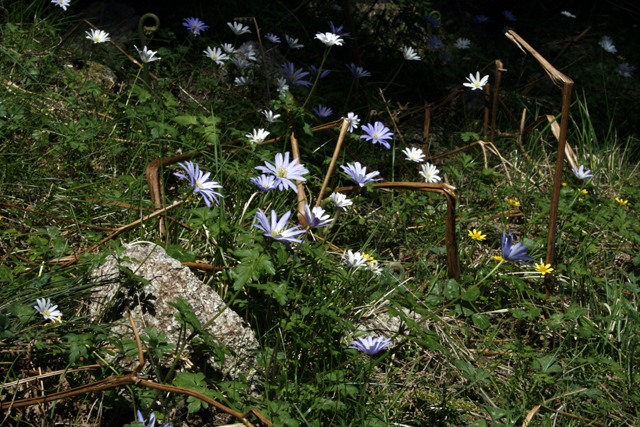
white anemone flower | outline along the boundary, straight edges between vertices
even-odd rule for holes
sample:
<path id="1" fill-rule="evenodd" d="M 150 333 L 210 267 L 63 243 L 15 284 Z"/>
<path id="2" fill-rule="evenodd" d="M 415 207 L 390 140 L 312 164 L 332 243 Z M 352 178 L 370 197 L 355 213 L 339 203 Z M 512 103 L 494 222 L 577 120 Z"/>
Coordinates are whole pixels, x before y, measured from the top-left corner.
<path id="1" fill-rule="evenodd" d="M 366 262 L 366 269 L 367 269 L 377 275 L 381 275 L 382 271 L 378 264 L 378 261 L 374 259 L 370 259 L 370 260 Z"/>
<path id="2" fill-rule="evenodd" d="M 225 52 L 227 54 L 232 54 L 236 52 L 236 51 L 232 44 L 228 43 L 224 43 L 222 46 L 222 48 Z"/>
<path id="3" fill-rule="evenodd" d="M 264 130 L 266 129 L 255 129 L 254 128 L 253 133 L 249 133 L 245 135 L 250 140 L 252 144 L 260 144 L 264 142 L 264 141 L 270 133 L 271 132 Z"/>
<path id="4" fill-rule="evenodd" d="M 471 73 L 467 79 L 469 83 L 463 83 L 464 86 L 472 88 L 472 90 L 481 89 L 488 83 L 489 77 L 488 75 L 484 76 L 485 77 L 480 78 L 480 74 L 481 73 L 477 72 L 475 77 Z"/>
<path id="5" fill-rule="evenodd" d="M 282 77 L 277 79 L 277 91 L 282 95 L 284 95 L 289 89 L 286 78 Z"/>
<path id="6" fill-rule="evenodd" d="M 94 29 L 96 30 L 86 31 L 85 32 L 87 35 L 86 39 L 92 40 L 95 44 L 99 43 L 103 43 L 108 41 L 110 40 L 109 35 L 109 34 L 101 30 Z"/>
<path id="7" fill-rule="evenodd" d="M 317 228 L 324 227 L 330 224 L 333 220 L 329 215 L 325 215 L 325 210 L 320 207 L 315 207 L 311 210 L 306 202 L 304 208 L 305 212 L 305 216 L 308 226 Z"/>
<path id="8" fill-rule="evenodd" d="M 406 46 L 402 46 L 401 50 L 406 61 L 407 60 L 421 60 L 420 56 L 417 55 L 417 54 L 412 47 Z"/>
<path id="9" fill-rule="evenodd" d="M 354 253 L 350 250 L 348 250 L 346 256 L 342 257 L 349 266 L 356 268 L 358 268 L 365 265 L 368 259 L 364 255 L 359 252 Z"/>
<path id="10" fill-rule="evenodd" d="M 413 161 L 419 163 L 420 163 L 424 160 L 425 156 L 421 148 L 407 148 L 406 149 L 402 151 L 406 156 L 406 160 Z"/>
<path id="11" fill-rule="evenodd" d="M 427 162 L 421 166 L 422 170 L 418 173 L 425 178 L 425 183 L 433 183 L 440 182 L 441 178 L 439 175 L 439 170 L 433 165 Z"/>
<path id="12" fill-rule="evenodd" d="M 469 39 L 465 38 L 458 38 L 454 44 L 454 47 L 458 49 L 468 49 L 470 46 L 471 41 Z"/>
<path id="13" fill-rule="evenodd" d="M 62 313 L 57 309 L 58 305 L 52 305 L 50 299 L 41 298 L 43 299 L 36 299 L 37 305 L 33 307 L 43 316 L 45 320 L 49 320 L 55 323 L 55 322 L 60 323 L 61 321 Z"/>
<path id="14" fill-rule="evenodd" d="M 315 37 L 315 38 L 320 40 L 322 42 L 327 46 L 332 46 L 337 45 L 342 46 L 344 42 L 344 40 L 340 38 L 340 36 L 336 34 L 329 32 L 325 32 L 327 33 L 317 33 Z"/>
<path id="15" fill-rule="evenodd" d="M 276 120 L 282 115 L 278 114 L 274 114 L 271 110 L 265 110 L 261 113 L 265 115 L 266 119 L 269 123 L 279 122 L 279 120 Z"/>
<path id="16" fill-rule="evenodd" d="M 611 38 L 607 36 L 603 36 L 599 44 L 606 52 L 613 53 L 617 53 L 617 50 Z"/>
<path id="17" fill-rule="evenodd" d="M 296 39 L 292 38 L 287 35 L 285 35 L 285 38 L 289 46 L 289 48 L 294 49 L 299 49 L 304 47 L 304 45 L 300 43 L 298 43 L 298 39 Z"/>
<path id="18" fill-rule="evenodd" d="M 211 59 L 219 65 L 223 65 L 224 64 L 224 60 L 228 60 L 229 58 L 228 54 L 223 53 L 221 49 L 219 47 L 215 48 L 207 47 L 207 49 L 203 51 L 206 57 L 210 58 Z"/>
<path id="19" fill-rule="evenodd" d="M 345 212 L 347 209 L 347 207 L 353 205 L 353 202 L 349 199 L 344 194 L 340 193 L 335 193 L 335 192 L 330 195 L 330 196 L 336 206 L 342 208 Z"/>
<path id="20" fill-rule="evenodd" d="M 134 44 L 134 48 L 138 51 L 141 61 L 145 63 L 156 61 L 162 59 L 159 57 L 154 57 L 158 51 L 154 51 L 148 50 L 146 46 L 144 46 L 142 50 L 138 49 Z"/>
<path id="21" fill-rule="evenodd" d="M 567 11 L 562 11 L 561 14 L 567 17 L 572 18 L 576 18 L 576 16 Z"/>
<path id="22" fill-rule="evenodd" d="M 70 4 L 70 0 L 52 0 L 50 1 L 56 5 L 56 6 L 60 6 L 65 12 L 67 9 L 67 8 Z"/>
<path id="23" fill-rule="evenodd" d="M 345 119 L 349 122 L 349 126 L 348 131 L 352 134 L 354 130 L 358 128 L 360 121 L 359 117 L 352 112 L 349 112 L 346 118 Z"/>
<path id="24" fill-rule="evenodd" d="M 234 21 L 233 23 L 229 22 L 227 24 L 236 35 L 241 35 L 247 33 L 251 33 L 251 32 L 248 26 L 245 26 L 240 23 Z"/>
<path id="25" fill-rule="evenodd" d="M 240 87 L 244 86 L 248 86 L 252 84 L 253 84 L 253 80 L 249 77 L 236 77 L 234 81 L 236 86 Z"/>

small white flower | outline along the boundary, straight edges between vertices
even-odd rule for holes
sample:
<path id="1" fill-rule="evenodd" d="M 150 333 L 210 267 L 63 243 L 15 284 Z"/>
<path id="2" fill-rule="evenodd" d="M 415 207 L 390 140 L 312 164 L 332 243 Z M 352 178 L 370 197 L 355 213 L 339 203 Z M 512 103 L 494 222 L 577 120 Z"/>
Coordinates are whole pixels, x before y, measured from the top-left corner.
<path id="1" fill-rule="evenodd" d="M 346 255 L 348 255 L 342 257 L 348 265 L 355 268 L 360 268 L 358 267 L 364 266 L 368 258 L 365 258 L 360 252 L 356 252 L 354 253 L 350 250 L 349 249 Z"/>
<path id="2" fill-rule="evenodd" d="M 317 33 L 315 37 L 315 38 L 320 40 L 322 42 L 327 46 L 332 46 L 337 45 L 341 46 L 344 42 L 345 41 L 340 38 L 340 36 L 330 32 L 325 32 L 327 33 Z"/>
<path id="3" fill-rule="evenodd" d="M 366 262 L 366 269 L 370 270 L 372 272 L 377 275 L 381 275 L 382 271 L 382 270 L 378 265 L 378 261 L 374 259 L 372 259 Z"/>
<path id="4" fill-rule="evenodd" d="M 207 47 L 207 49 L 203 52 L 206 56 L 214 61 L 219 65 L 223 65 L 224 64 L 224 60 L 228 60 L 229 56 L 221 52 L 223 51 L 219 48 L 215 48 Z"/>
<path id="5" fill-rule="evenodd" d="M 251 78 L 249 77 L 236 77 L 234 81 L 236 86 L 242 87 L 243 86 L 247 86 L 253 84 L 253 82 Z"/>
<path id="6" fill-rule="evenodd" d="M 134 48 L 138 51 L 141 61 L 145 63 L 156 61 L 162 59 L 159 57 L 154 57 L 154 56 L 157 52 L 158 51 L 154 51 L 148 50 L 146 46 L 143 47 L 143 50 L 138 49 L 134 44 Z"/>
<path id="7" fill-rule="evenodd" d="M 413 161 L 419 163 L 421 163 L 424 159 L 425 155 L 423 153 L 422 149 L 418 148 L 406 148 L 406 149 L 402 151 L 406 156 L 406 160 Z"/>
<path id="8" fill-rule="evenodd" d="M 270 123 L 278 122 L 280 120 L 276 120 L 280 117 L 280 114 L 275 114 L 275 116 L 271 110 L 265 110 L 262 112 L 265 116 L 267 121 Z"/>
<path id="9" fill-rule="evenodd" d="M 238 51 L 243 57 L 245 59 L 249 61 L 257 61 L 256 53 L 253 49 L 253 46 L 249 44 L 244 44 Z"/>
<path id="10" fill-rule="evenodd" d="M 349 112 L 346 118 L 345 119 L 349 122 L 349 126 L 348 131 L 351 133 L 356 129 L 358 128 L 360 121 L 357 114 L 356 116 L 353 112 Z"/>
<path id="11" fill-rule="evenodd" d="M 315 207 L 311 210 L 306 202 L 304 208 L 305 212 L 305 216 L 307 223 L 311 227 L 320 228 L 329 225 L 333 218 L 330 217 L 330 215 L 325 215 L 325 210 L 320 207 Z"/>
<path id="12" fill-rule="evenodd" d="M 631 66 L 627 61 L 620 63 L 617 68 L 617 73 L 621 76 L 627 78 L 632 78 L 633 76 L 633 72 L 634 72 L 636 68 L 635 66 Z"/>
<path id="13" fill-rule="evenodd" d="M 236 35 L 241 35 L 247 33 L 251 33 L 251 32 L 248 26 L 244 26 L 240 23 L 234 21 L 233 23 L 229 22 L 227 24 Z"/>
<path id="14" fill-rule="evenodd" d="M 46 299 L 37 299 L 37 305 L 33 307 L 43 316 L 45 320 L 49 320 L 60 323 L 61 321 L 62 313 L 57 309 L 58 305 L 51 305 L 50 299 Z"/>
<path id="15" fill-rule="evenodd" d="M 422 170 L 418 173 L 425 178 L 425 183 L 431 183 L 440 182 L 441 178 L 439 175 L 439 170 L 433 165 L 427 162 L 421 166 Z"/>
<path id="16" fill-rule="evenodd" d="M 337 207 L 343 208 L 344 211 L 346 211 L 348 206 L 354 205 L 353 204 L 353 202 L 344 195 L 345 194 L 339 193 L 335 193 L 335 192 L 330 195 L 330 196 Z"/>
<path id="17" fill-rule="evenodd" d="M 480 78 L 480 74 L 481 73 L 477 72 L 475 77 L 471 73 L 467 79 L 469 83 L 463 83 L 464 86 L 472 88 L 472 90 L 481 89 L 488 83 L 489 77 L 488 75 L 484 76 L 481 80 Z"/>
<path id="18" fill-rule="evenodd" d="M 101 43 L 106 42 L 110 40 L 109 35 L 109 34 L 101 30 L 97 30 L 85 31 L 87 35 L 87 39 L 91 40 L 95 43 Z"/>
<path id="19" fill-rule="evenodd" d="M 458 38 L 454 44 L 454 47 L 460 49 L 468 49 L 470 46 L 471 41 L 469 39 L 465 38 Z"/>
<path id="20" fill-rule="evenodd" d="M 64 10 L 66 11 L 68 6 L 70 5 L 70 0 L 51 0 L 51 2 L 58 6 L 60 6 Z"/>
<path id="21" fill-rule="evenodd" d="M 294 49 L 299 49 L 304 47 L 304 45 L 299 43 L 298 44 L 298 39 L 294 39 L 290 37 L 287 35 L 285 35 L 285 38 L 289 46 L 289 48 Z"/>
<path id="22" fill-rule="evenodd" d="M 407 60 L 421 60 L 420 56 L 417 55 L 417 54 L 412 47 L 406 46 L 402 46 L 401 50 L 406 61 Z"/>
<path id="23" fill-rule="evenodd" d="M 229 43 L 226 43 L 222 45 L 222 49 L 224 50 L 226 54 L 231 54 L 235 53 L 236 50 L 234 49 L 233 45 Z"/>
<path id="24" fill-rule="evenodd" d="M 271 133 L 263 129 L 253 129 L 253 134 L 249 133 L 245 135 L 250 140 L 252 144 L 261 144 L 266 138 L 266 137 Z"/>
<path id="25" fill-rule="evenodd" d="M 615 47 L 611 38 L 607 36 L 603 36 L 599 44 L 606 52 L 613 53 L 617 53 L 617 49 Z"/>
<path id="26" fill-rule="evenodd" d="M 278 78 L 277 82 L 278 88 L 277 86 L 277 91 L 282 95 L 284 95 L 289 89 L 286 78 L 282 77 L 283 78 Z"/>
<path id="27" fill-rule="evenodd" d="M 561 14 L 567 17 L 572 18 L 576 18 L 576 16 L 567 11 L 562 11 Z"/>
<path id="28" fill-rule="evenodd" d="M 244 58 L 233 58 L 232 61 L 235 66 L 239 69 L 245 69 L 251 66 L 251 62 Z"/>

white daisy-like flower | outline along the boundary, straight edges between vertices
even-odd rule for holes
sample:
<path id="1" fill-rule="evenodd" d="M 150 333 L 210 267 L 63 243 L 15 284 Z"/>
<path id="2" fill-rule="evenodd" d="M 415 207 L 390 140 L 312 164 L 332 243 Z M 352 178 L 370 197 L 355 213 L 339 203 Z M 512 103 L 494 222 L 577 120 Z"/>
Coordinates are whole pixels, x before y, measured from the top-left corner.
<path id="1" fill-rule="evenodd" d="M 425 183 L 433 183 L 440 182 L 441 178 L 439 175 L 439 170 L 433 165 L 427 162 L 421 166 L 422 170 L 418 173 L 425 178 Z"/>
<path id="2" fill-rule="evenodd" d="M 232 54 L 236 51 L 232 44 L 228 43 L 224 43 L 222 46 L 222 48 L 226 54 Z"/>
<path id="3" fill-rule="evenodd" d="M 311 210 L 306 202 L 304 208 L 305 212 L 305 216 L 308 226 L 317 228 L 324 227 L 330 224 L 333 219 L 329 215 L 325 215 L 325 210 L 320 207 L 315 207 Z"/>
<path id="4" fill-rule="evenodd" d="M 253 133 L 249 133 L 245 135 L 250 140 L 252 144 L 261 144 L 267 137 L 267 136 L 271 133 L 263 129 L 255 129 L 254 128 Z"/>
<path id="5" fill-rule="evenodd" d="M 613 53 L 617 53 L 617 50 L 611 38 L 607 36 L 603 36 L 599 44 L 606 52 Z"/>
<path id="6" fill-rule="evenodd" d="M 322 42 L 327 46 L 332 46 L 337 45 L 341 46 L 344 42 L 344 40 L 340 38 L 340 36 L 330 32 L 325 32 L 327 33 L 317 33 L 315 37 L 315 38 L 320 40 Z"/>
<path id="7" fill-rule="evenodd" d="M 407 148 L 406 149 L 402 151 L 406 156 L 406 160 L 413 161 L 419 163 L 420 163 L 424 160 L 425 156 L 421 148 Z"/>
<path id="8" fill-rule="evenodd" d="M 233 23 L 229 22 L 227 24 L 236 35 L 241 35 L 247 33 L 251 33 L 251 32 L 248 26 L 245 26 L 240 23 L 234 21 Z"/>
<path id="9" fill-rule="evenodd" d="M 374 259 L 370 259 L 370 260 L 366 262 L 366 269 L 372 272 L 377 275 L 381 275 L 382 271 L 378 264 L 378 261 Z"/>
<path id="10" fill-rule="evenodd" d="M 471 41 L 469 39 L 465 38 L 458 38 L 454 44 L 454 47 L 458 49 L 468 49 L 470 46 Z"/>
<path id="11" fill-rule="evenodd" d="M 353 202 L 349 199 L 344 194 L 340 193 L 335 193 L 335 192 L 330 195 L 330 196 L 336 206 L 342 208 L 345 212 L 347 209 L 347 207 L 353 205 Z"/>
<path id="12" fill-rule="evenodd" d="M 401 50 L 406 61 L 407 60 L 421 60 L 420 56 L 417 55 L 417 54 L 412 47 L 406 46 L 402 46 Z"/>
<path id="13" fill-rule="evenodd" d="M 572 18 L 576 18 L 576 16 L 567 11 L 562 11 L 561 14 L 567 17 Z"/>
<path id="14" fill-rule="evenodd" d="M 289 48 L 294 49 L 299 49 L 304 47 L 304 45 L 300 43 L 298 43 L 298 39 L 296 39 L 292 38 L 287 35 L 285 35 L 285 38 L 289 46 Z"/>
<path id="15" fill-rule="evenodd" d="M 137 51 L 139 55 L 142 62 L 146 63 L 156 61 L 162 59 L 159 57 L 154 57 L 155 54 L 156 56 L 157 51 L 154 51 L 148 50 L 146 46 L 143 47 L 143 50 L 138 49 L 134 44 L 134 47 Z"/>
<path id="16" fill-rule="evenodd" d="M 261 113 L 265 115 L 266 119 L 269 123 L 279 122 L 279 120 L 276 120 L 282 115 L 278 114 L 274 114 L 271 110 L 265 110 Z"/>
<path id="17" fill-rule="evenodd" d="M 464 86 L 472 88 L 472 90 L 480 89 L 480 90 L 488 83 L 489 77 L 488 75 L 484 76 L 485 77 L 480 78 L 480 74 L 481 73 L 477 72 L 475 77 L 471 73 L 467 79 L 469 83 L 463 83 Z"/>
<path id="18" fill-rule="evenodd" d="M 103 43 L 108 41 L 110 40 L 109 35 L 109 34 L 101 30 L 96 30 L 98 29 L 93 30 L 93 28 L 90 32 L 88 31 L 84 31 L 87 35 L 86 39 L 92 40 L 95 44 L 99 43 Z"/>
<path id="19" fill-rule="evenodd" d="M 257 55 L 256 51 L 253 50 L 253 46 L 249 44 L 244 44 L 239 50 L 238 48 L 238 53 L 240 53 L 243 57 L 245 59 L 249 61 L 253 61 L 256 62 L 257 60 L 256 53 Z"/>
<path id="20" fill-rule="evenodd" d="M 251 62 L 244 58 L 233 58 L 232 61 L 235 66 L 239 69 L 245 69 L 251 66 L 252 64 Z"/>
<path id="21" fill-rule="evenodd" d="M 236 77 L 234 81 L 236 86 L 240 87 L 244 86 L 248 86 L 252 84 L 253 84 L 253 80 L 249 77 Z"/>
<path id="22" fill-rule="evenodd" d="M 52 0 L 50 1 L 56 5 L 56 6 L 60 6 L 64 10 L 66 11 L 68 6 L 70 5 L 70 0 Z"/>
<path id="23" fill-rule="evenodd" d="M 358 268 L 365 265 L 368 258 L 365 258 L 365 256 L 359 252 L 354 253 L 350 250 L 348 250 L 346 256 L 341 257 L 350 267 Z"/>
<path id="24" fill-rule="evenodd" d="M 228 60 L 229 58 L 228 54 L 223 53 L 221 49 L 219 47 L 215 48 L 207 47 L 207 49 L 203 51 L 206 57 L 210 58 L 211 59 L 219 65 L 223 65 L 224 64 L 224 60 Z"/>
<path id="25" fill-rule="evenodd" d="M 60 323 L 61 321 L 62 313 L 56 308 L 59 306 L 51 304 L 50 299 L 41 299 L 36 299 L 37 305 L 33 307 L 43 316 L 45 320 L 49 320 L 55 323 L 55 322 Z"/>
<path id="26" fill-rule="evenodd" d="M 349 122 L 349 126 L 348 131 L 351 133 L 356 129 L 358 128 L 360 121 L 357 114 L 356 116 L 353 112 L 349 112 L 346 118 L 345 119 Z"/>
<path id="27" fill-rule="evenodd" d="M 277 91 L 282 95 L 284 95 L 289 89 L 286 78 L 282 77 L 283 78 L 278 78 L 277 83 Z"/>

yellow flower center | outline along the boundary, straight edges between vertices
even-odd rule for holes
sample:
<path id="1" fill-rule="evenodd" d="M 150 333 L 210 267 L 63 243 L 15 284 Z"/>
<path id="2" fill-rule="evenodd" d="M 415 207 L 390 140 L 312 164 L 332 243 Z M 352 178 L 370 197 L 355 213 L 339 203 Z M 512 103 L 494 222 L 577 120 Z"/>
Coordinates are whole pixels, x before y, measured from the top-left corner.
<path id="1" fill-rule="evenodd" d="M 287 169 L 282 167 L 279 167 L 277 171 L 277 176 L 280 178 L 286 178 L 287 176 Z"/>

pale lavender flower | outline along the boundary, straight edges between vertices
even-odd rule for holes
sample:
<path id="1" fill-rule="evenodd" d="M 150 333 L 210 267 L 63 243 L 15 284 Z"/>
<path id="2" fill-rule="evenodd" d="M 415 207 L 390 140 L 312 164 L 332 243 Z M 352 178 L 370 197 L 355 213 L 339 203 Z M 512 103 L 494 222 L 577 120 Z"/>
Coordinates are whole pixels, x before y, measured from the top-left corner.
<path id="1" fill-rule="evenodd" d="M 245 58 L 233 58 L 232 61 L 235 66 L 240 70 L 248 68 L 253 64 L 250 61 Z"/>
<path id="2" fill-rule="evenodd" d="M 277 181 L 276 183 L 277 178 L 275 176 L 262 174 L 262 175 L 258 177 L 253 177 L 249 179 L 262 191 L 267 192 L 276 188 L 277 188 Z"/>
<path id="3" fill-rule="evenodd" d="M 634 72 L 636 68 L 635 66 L 631 66 L 627 61 L 620 63 L 617 68 L 617 73 L 621 76 L 627 78 L 632 78 L 633 76 L 633 72 Z"/>
<path id="4" fill-rule="evenodd" d="M 379 175 L 379 171 L 375 171 L 368 174 L 366 172 L 366 167 L 363 167 L 358 161 L 353 164 L 347 164 L 346 166 L 342 165 L 340 166 L 346 174 L 348 174 L 360 187 L 364 187 L 368 183 L 375 181 L 379 181 L 383 179 L 381 178 L 375 179 L 373 178 Z"/>
<path id="5" fill-rule="evenodd" d="M 309 67 L 310 73 L 314 78 L 318 76 L 319 69 L 318 69 L 314 66 L 312 65 Z M 320 73 L 319 78 L 322 79 L 326 77 L 332 71 L 328 70 L 321 70 Z"/>
<path id="6" fill-rule="evenodd" d="M 217 196 L 224 197 L 214 189 L 224 188 L 216 182 L 209 180 L 210 172 L 204 173 L 200 170 L 198 165 L 190 161 L 186 161 L 185 163 L 177 163 L 187 172 L 187 176 L 180 173 L 174 173 L 174 175 L 189 180 L 194 193 L 198 193 L 202 195 L 207 207 L 211 207 L 212 201 L 214 201 L 219 204 Z"/>
<path id="7" fill-rule="evenodd" d="M 360 122 L 360 120 L 357 115 L 350 111 L 345 119 L 349 122 L 349 126 L 348 130 L 351 134 L 355 129 L 357 129 Z"/>
<path id="8" fill-rule="evenodd" d="M 299 49 L 304 47 L 304 45 L 300 43 L 298 43 L 298 39 L 296 39 L 292 38 L 287 35 L 285 35 L 285 39 L 287 42 L 289 46 L 289 48 L 294 49 Z"/>
<path id="9" fill-rule="evenodd" d="M 306 80 L 301 80 L 309 74 L 309 72 L 304 72 L 302 68 L 295 70 L 294 64 L 290 62 L 285 62 L 282 67 L 282 71 L 285 77 L 293 84 L 305 86 L 311 86 L 312 84 L 311 82 Z"/>
<path id="10" fill-rule="evenodd" d="M 282 153 L 277 153 L 275 157 L 275 166 L 270 163 L 265 161 L 265 166 L 259 166 L 254 168 L 266 173 L 276 175 L 278 188 L 282 191 L 286 187 L 291 188 L 294 192 L 298 193 L 297 187 L 291 180 L 307 181 L 302 175 L 309 172 L 302 164 L 298 164 L 298 159 L 296 158 L 289 162 L 289 152 L 285 152 L 284 159 Z"/>
<path id="11" fill-rule="evenodd" d="M 286 83 L 287 80 L 283 77 L 277 79 L 277 91 L 282 95 L 283 95 L 289 90 L 289 86 Z"/>
<path id="12" fill-rule="evenodd" d="M 478 15 L 475 15 L 477 16 L 473 19 L 478 23 L 487 23 L 489 22 L 489 18 L 486 16 L 482 14 Z"/>
<path id="13" fill-rule="evenodd" d="M 41 298 L 43 299 L 36 299 L 37 305 L 33 307 L 43 316 L 45 320 L 49 320 L 55 323 L 60 323 L 63 314 L 57 309 L 59 307 L 56 305 L 52 305 L 50 299 Z"/>
<path id="14" fill-rule="evenodd" d="M 366 132 L 366 135 L 361 135 L 361 139 L 365 139 L 373 144 L 379 143 L 389 149 L 391 148 L 389 143 L 385 140 L 391 139 L 394 134 L 381 122 L 377 121 L 374 125 L 369 124 L 362 126 L 362 130 Z"/>
<path id="15" fill-rule="evenodd" d="M 281 43 L 281 42 L 278 36 L 271 33 L 267 33 L 264 37 L 268 40 L 273 43 Z"/>
<path id="16" fill-rule="evenodd" d="M 318 228 L 328 226 L 333 219 L 329 215 L 325 215 L 325 210 L 320 207 L 314 207 L 312 211 L 306 202 L 304 207 L 305 211 L 305 215 L 307 224 L 311 227 Z"/>
<path id="17" fill-rule="evenodd" d="M 334 22 L 329 21 L 328 23 L 332 33 L 344 38 L 352 38 L 349 32 L 344 32 L 342 31 L 343 27 L 343 25 L 337 27 L 332 23 Z"/>
<path id="18" fill-rule="evenodd" d="M 252 81 L 251 77 L 236 77 L 234 80 L 236 86 L 240 87 L 247 86 L 253 84 L 253 79 Z"/>
<path id="19" fill-rule="evenodd" d="M 580 165 L 579 169 L 577 168 L 572 169 L 573 172 L 575 176 L 579 179 L 585 179 L 593 177 L 593 175 L 590 170 L 585 170 L 585 169 L 584 165 Z"/>
<path id="20" fill-rule="evenodd" d="M 248 33 L 252 33 L 251 32 L 248 26 L 245 26 L 242 24 L 234 21 L 233 23 L 229 22 L 227 24 L 230 28 L 237 36 Z"/>
<path id="21" fill-rule="evenodd" d="M 350 64 L 352 65 L 346 64 L 348 69 L 350 70 L 355 78 L 370 77 L 371 75 L 369 72 L 364 70 L 363 67 L 357 67 L 354 63 Z"/>
<path id="22" fill-rule="evenodd" d="M 330 196 L 336 206 L 341 208 L 345 211 L 346 211 L 348 206 L 350 206 L 354 203 L 343 194 L 341 193 L 337 193 L 333 192 Z"/>
<path id="23" fill-rule="evenodd" d="M 207 58 L 208 57 L 219 65 L 223 65 L 224 64 L 224 60 L 228 60 L 229 58 L 228 54 L 223 53 L 221 49 L 218 47 L 212 49 L 211 47 L 207 47 L 207 49 L 203 51 L 203 52 Z"/>
<path id="24" fill-rule="evenodd" d="M 210 27 L 206 25 L 201 21 L 197 18 L 192 17 L 190 18 L 185 18 L 183 24 L 186 27 L 196 36 L 200 34 L 200 31 L 204 31 Z"/>
<path id="25" fill-rule="evenodd" d="M 333 112 L 331 108 L 327 107 L 323 107 L 320 103 L 319 105 L 315 107 L 312 109 L 315 114 L 320 117 L 323 118 L 329 117 Z"/>
<path id="26" fill-rule="evenodd" d="M 347 348 L 353 348 L 370 355 L 373 355 L 387 349 L 387 347 L 393 340 L 382 337 L 375 338 L 372 336 L 368 337 L 360 337 L 356 340 L 351 342 L 351 346 Z"/>
<path id="27" fill-rule="evenodd" d="M 152 412 L 149 419 L 147 423 L 145 423 L 144 418 L 140 410 L 137 410 L 137 421 L 143 423 L 145 427 L 155 427 L 155 422 L 156 420 L 155 413 Z M 173 427 L 170 423 L 166 423 L 159 427 Z"/>
<path id="28" fill-rule="evenodd" d="M 301 243 L 303 241 L 293 236 L 305 233 L 307 232 L 304 230 L 298 230 L 301 226 L 301 224 L 286 230 L 288 220 L 291 215 L 291 211 L 287 211 L 278 221 L 278 216 L 275 210 L 272 209 L 270 222 L 266 214 L 259 208 L 256 217 L 257 222 L 252 225 L 264 231 L 264 237 L 270 237 L 289 246 L 290 243 Z"/>
<path id="29" fill-rule="evenodd" d="M 51 3 L 54 3 L 56 6 L 60 6 L 65 11 L 66 11 L 68 6 L 70 6 L 70 0 L 51 0 Z"/>

